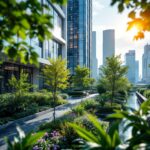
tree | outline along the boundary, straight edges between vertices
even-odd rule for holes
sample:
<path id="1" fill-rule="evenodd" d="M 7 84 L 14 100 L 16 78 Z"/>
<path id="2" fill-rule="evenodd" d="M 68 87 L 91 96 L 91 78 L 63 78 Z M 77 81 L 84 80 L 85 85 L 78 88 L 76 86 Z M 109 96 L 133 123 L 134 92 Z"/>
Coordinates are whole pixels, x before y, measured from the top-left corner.
<path id="1" fill-rule="evenodd" d="M 21 70 L 20 77 L 19 81 L 14 75 L 13 75 L 10 80 L 8 81 L 10 86 L 11 86 L 13 91 L 15 92 L 15 96 L 16 98 L 19 97 L 24 96 L 22 95 L 30 90 L 28 89 L 30 89 L 34 86 L 32 84 L 28 83 L 28 74 L 23 72 L 23 70 Z"/>
<path id="2" fill-rule="evenodd" d="M 49 0 L 44 1 L 48 3 L 42 4 L 39 0 L 8 0 L 6 1 L 0 1 L 0 52 L 4 52 L 10 58 L 17 60 L 19 59 L 22 63 L 32 63 L 37 64 L 37 60 L 38 56 L 36 52 L 34 51 L 34 47 L 30 46 L 28 41 L 27 40 L 31 39 L 36 39 L 42 42 L 46 39 L 52 38 L 51 37 L 51 30 L 49 30 L 53 27 L 52 22 L 52 17 L 49 13 L 45 13 L 50 11 L 50 6 L 49 8 L 48 2 Z M 51 0 L 51 2 L 60 4 L 64 4 L 67 0 Z"/>
<path id="3" fill-rule="evenodd" d="M 113 57 L 108 57 L 106 60 L 106 65 L 105 65 L 101 68 L 102 74 L 102 76 L 99 82 L 100 85 L 104 85 L 104 86 L 106 90 L 111 92 L 111 106 L 112 104 L 113 103 L 116 92 L 124 90 L 127 90 L 130 85 L 129 81 L 128 80 L 125 76 L 125 75 L 127 72 L 127 68 L 126 66 L 122 66 L 122 63 L 120 59 L 120 56 L 111 56 Z"/>
<path id="4" fill-rule="evenodd" d="M 54 122 L 55 120 L 55 107 L 57 106 L 55 106 L 57 99 L 57 94 L 58 90 L 65 89 L 67 86 L 68 85 L 69 71 L 66 67 L 67 63 L 66 60 L 64 60 L 60 57 L 56 59 L 50 59 L 49 57 L 49 61 L 50 65 L 46 65 L 43 69 L 43 73 L 45 81 L 45 83 L 49 86 L 51 91 L 53 95 L 54 109 L 53 118 L 54 116 Z"/>
<path id="5" fill-rule="evenodd" d="M 90 78 L 90 72 L 89 68 L 85 67 L 83 67 L 77 66 L 75 69 L 75 75 L 73 77 L 73 83 L 75 87 L 83 89 L 86 88 L 90 87 L 90 86 L 94 81 L 94 79 L 92 78 Z"/>
<path id="6" fill-rule="evenodd" d="M 134 36 L 134 40 L 135 38 L 136 40 L 144 38 L 144 34 L 146 31 L 150 31 L 150 1 L 148 0 L 112 0 L 111 5 L 119 4 L 118 5 L 118 9 L 120 13 L 124 11 L 125 7 L 126 8 L 130 9 L 130 11 L 128 15 L 128 16 L 131 20 L 132 21 L 128 22 L 128 26 L 127 30 L 129 30 L 134 27 L 135 27 L 139 30 L 138 31 L 137 35 Z"/>

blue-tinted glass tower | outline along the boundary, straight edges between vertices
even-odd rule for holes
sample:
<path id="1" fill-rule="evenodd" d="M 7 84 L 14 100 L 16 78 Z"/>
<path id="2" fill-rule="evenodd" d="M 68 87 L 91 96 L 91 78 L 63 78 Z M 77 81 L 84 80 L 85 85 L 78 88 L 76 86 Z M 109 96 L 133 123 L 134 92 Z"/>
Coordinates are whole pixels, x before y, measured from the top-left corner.
<path id="1" fill-rule="evenodd" d="M 75 67 L 78 65 L 83 66 L 87 66 L 85 67 L 91 68 L 91 55 L 92 45 L 91 47 L 92 39 L 92 0 L 68 0 L 67 13 L 67 45 L 68 43 L 67 49 L 67 53 L 68 67 L 70 70 L 72 75 L 73 74 L 74 74 Z"/>

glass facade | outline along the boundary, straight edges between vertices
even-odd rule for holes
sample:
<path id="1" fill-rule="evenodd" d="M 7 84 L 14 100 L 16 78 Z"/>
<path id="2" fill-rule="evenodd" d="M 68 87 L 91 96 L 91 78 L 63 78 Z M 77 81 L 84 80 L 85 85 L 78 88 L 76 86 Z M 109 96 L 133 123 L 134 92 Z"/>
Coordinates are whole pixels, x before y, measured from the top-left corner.
<path id="1" fill-rule="evenodd" d="M 47 59 L 48 57 L 53 58 L 57 58 L 58 56 L 62 56 L 62 45 L 56 41 L 54 40 L 48 40 L 50 41 L 45 41 L 44 44 L 44 49 L 43 54 L 44 52 L 44 58 Z"/>
<path id="2" fill-rule="evenodd" d="M 90 53 L 91 47 L 92 23 L 92 1 L 90 0 L 68 0 L 67 15 L 68 15 L 67 20 L 67 27 L 68 31 L 67 38 L 68 46 L 67 50 L 68 67 L 70 70 L 73 75 L 74 73 L 75 68 L 77 65 L 84 66 L 90 68 Z"/>
<path id="3" fill-rule="evenodd" d="M 48 13 L 52 16 L 52 20 L 51 20 L 53 25 L 53 29 L 51 29 L 53 34 L 54 35 L 52 40 L 45 40 L 43 43 L 39 42 L 38 38 L 34 38 L 32 39 L 28 38 L 27 41 L 34 49 L 39 56 L 40 58 L 47 59 L 48 57 L 52 58 L 56 58 L 59 56 L 63 56 L 63 48 L 65 48 L 65 43 L 63 43 L 65 40 L 65 34 L 64 30 L 65 22 L 66 21 L 64 16 L 66 15 L 65 12 L 65 8 L 61 6 L 56 6 L 60 9 L 57 9 L 56 7 L 46 0 L 38 0 L 42 2 L 40 3 L 43 4 L 48 3 L 50 10 L 49 12 L 45 12 L 47 11 L 43 9 L 44 13 Z M 6 58 L 6 62 L 0 65 L 0 93 L 9 92 L 11 91 L 10 87 L 8 85 L 8 81 L 11 77 L 12 75 L 16 76 L 16 78 L 20 79 L 20 74 L 21 70 L 28 73 L 29 77 L 28 81 L 31 83 L 35 82 L 35 84 L 39 83 L 39 88 L 43 88 L 43 79 L 37 78 L 35 77 L 39 76 L 40 73 L 41 75 L 41 68 L 45 65 L 45 61 L 44 61 L 39 65 L 42 67 L 38 68 L 33 67 L 35 66 L 23 65 L 18 62 L 17 63 L 11 62 L 7 62 L 7 60 Z M 15 39 L 19 40 L 18 38 Z"/>

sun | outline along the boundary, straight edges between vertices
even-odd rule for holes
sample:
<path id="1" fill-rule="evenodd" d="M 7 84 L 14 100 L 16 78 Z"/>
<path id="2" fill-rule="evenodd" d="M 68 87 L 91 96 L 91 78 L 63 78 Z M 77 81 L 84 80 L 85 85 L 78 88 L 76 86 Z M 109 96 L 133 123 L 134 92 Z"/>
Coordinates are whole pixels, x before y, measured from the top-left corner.
<path id="1" fill-rule="evenodd" d="M 130 31 L 129 31 L 132 36 L 138 35 L 137 34 L 139 31 L 139 29 L 135 26 L 131 28 Z"/>

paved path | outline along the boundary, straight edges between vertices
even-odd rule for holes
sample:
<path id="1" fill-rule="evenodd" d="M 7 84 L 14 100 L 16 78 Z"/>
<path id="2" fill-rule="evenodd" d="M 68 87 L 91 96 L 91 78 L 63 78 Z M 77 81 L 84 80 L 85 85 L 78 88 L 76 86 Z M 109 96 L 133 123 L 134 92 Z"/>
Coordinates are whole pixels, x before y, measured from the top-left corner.
<path id="1" fill-rule="evenodd" d="M 0 150 L 5 150 L 6 148 L 6 146 L 3 140 L 5 136 L 9 137 L 12 140 L 15 135 L 16 137 L 17 132 L 16 129 L 16 125 L 19 125 L 26 133 L 37 129 L 39 125 L 43 124 L 41 123 L 52 121 L 53 117 L 53 111 L 49 111 L 51 112 L 48 112 L 44 114 L 39 116 L 35 116 L 35 118 L 30 119 L 23 121 L 17 122 L 17 124 L 15 123 L 12 124 L 7 126 L 6 128 L 0 129 Z M 94 94 L 90 95 L 84 98 L 68 99 L 69 102 L 70 103 L 62 106 L 57 107 L 56 110 L 56 116 L 57 118 L 62 116 L 67 112 L 71 110 L 71 106 L 72 107 L 85 100 L 96 96 L 98 94 Z"/>

